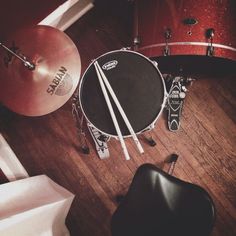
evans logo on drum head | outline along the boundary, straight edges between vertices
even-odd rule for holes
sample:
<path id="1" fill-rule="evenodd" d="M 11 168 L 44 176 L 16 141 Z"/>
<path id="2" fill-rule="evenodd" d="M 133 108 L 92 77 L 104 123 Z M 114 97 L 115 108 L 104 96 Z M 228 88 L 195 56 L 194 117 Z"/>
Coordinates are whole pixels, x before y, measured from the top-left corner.
<path id="1" fill-rule="evenodd" d="M 115 60 L 111 60 L 113 61 L 110 61 L 104 64 L 102 67 L 104 70 L 108 70 L 112 69 L 116 67 L 118 63 L 119 62 Z"/>

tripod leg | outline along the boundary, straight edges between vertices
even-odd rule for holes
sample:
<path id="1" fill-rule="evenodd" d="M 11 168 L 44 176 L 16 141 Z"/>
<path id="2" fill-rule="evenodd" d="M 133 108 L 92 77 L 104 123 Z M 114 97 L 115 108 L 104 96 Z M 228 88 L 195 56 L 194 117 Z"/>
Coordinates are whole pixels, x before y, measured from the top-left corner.
<path id="1" fill-rule="evenodd" d="M 72 99 L 72 114 L 76 124 L 79 141 L 80 146 L 83 153 L 85 154 L 89 154 L 89 148 L 87 142 L 86 136 L 83 127 L 83 121 L 84 119 L 79 106 L 77 96 L 74 96 Z"/>
<path id="2" fill-rule="evenodd" d="M 150 137 L 146 137 L 148 144 L 153 147 L 154 145 L 155 147 L 156 143 L 152 136 L 148 136 Z"/>
<path id="3" fill-rule="evenodd" d="M 143 133 L 142 134 L 142 135 L 144 139 L 150 146 L 154 147 L 156 144 L 156 142 L 153 138 L 152 132 L 153 133 L 152 129 L 154 128 L 154 124 L 150 126 L 150 128 L 147 132 Z"/>
<path id="4" fill-rule="evenodd" d="M 90 152 L 87 142 L 87 140 L 84 132 L 79 132 L 81 133 L 77 135 L 81 138 L 78 139 L 80 139 L 81 149 L 84 154 L 89 154 Z"/>

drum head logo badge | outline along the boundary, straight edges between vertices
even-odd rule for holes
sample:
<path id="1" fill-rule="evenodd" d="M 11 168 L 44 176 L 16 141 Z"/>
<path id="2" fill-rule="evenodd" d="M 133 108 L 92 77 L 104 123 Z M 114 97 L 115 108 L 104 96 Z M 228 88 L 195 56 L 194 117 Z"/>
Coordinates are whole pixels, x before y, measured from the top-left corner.
<path id="1" fill-rule="evenodd" d="M 119 62 L 115 60 L 111 60 L 113 61 L 110 61 L 104 64 L 102 67 L 104 70 L 108 70 L 112 69 L 116 67 L 118 63 Z"/>

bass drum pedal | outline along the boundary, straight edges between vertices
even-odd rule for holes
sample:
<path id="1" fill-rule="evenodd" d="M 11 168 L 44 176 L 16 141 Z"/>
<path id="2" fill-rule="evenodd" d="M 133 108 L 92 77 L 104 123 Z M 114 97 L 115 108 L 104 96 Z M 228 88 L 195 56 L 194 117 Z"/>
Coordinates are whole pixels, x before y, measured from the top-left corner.
<path id="1" fill-rule="evenodd" d="M 175 76 L 177 77 L 168 74 L 163 76 L 165 79 L 166 83 L 166 87 L 168 94 L 166 106 L 166 108 L 168 111 L 168 127 L 170 131 L 175 131 L 179 130 L 180 124 L 180 120 L 182 112 L 184 100 L 186 96 L 187 89 L 186 86 L 191 85 L 194 80 L 195 79 L 178 76 Z"/>

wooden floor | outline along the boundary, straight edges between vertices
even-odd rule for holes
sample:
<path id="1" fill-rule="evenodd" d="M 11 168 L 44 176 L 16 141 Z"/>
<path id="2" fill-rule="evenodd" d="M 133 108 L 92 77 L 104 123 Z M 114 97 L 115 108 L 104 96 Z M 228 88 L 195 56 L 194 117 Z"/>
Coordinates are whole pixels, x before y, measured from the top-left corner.
<path id="1" fill-rule="evenodd" d="M 132 156 L 130 161 L 125 161 L 119 142 L 113 139 L 109 143 L 111 158 L 104 160 L 100 160 L 95 152 L 93 144 L 89 138 L 90 155 L 81 154 L 74 122 L 71 113 L 71 105 L 70 101 L 57 111 L 43 117 L 26 117 L 15 114 L 2 106 L 0 108 L 0 130 L 30 175 L 46 174 L 55 181 L 76 195 L 67 220 L 67 224 L 72 236 L 109 236 L 111 215 L 117 207 L 116 196 L 120 194 L 125 194 L 135 171 L 143 163 L 153 163 L 162 167 L 165 159 L 172 153 L 177 153 L 180 157 L 176 165 L 174 175 L 184 180 L 201 185 L 209 192 L 215 202 L 217 217 L 212 236 L 236 236 L 236 128 L 235 124 L 236 112 L 236 72 L 234 76 L 203 77 L 197 80 L 190 89 L 186 98 L 180 130 L 175 133 L 168 131 L 166 124 L 166 113 L 162 114 L 153 131 L 153 135 L 157 143 L 156 147 L 150 147 L 143 139 L 142 141 L 145 151 L 143 155 L 138 154 L 132 141 L 127 139 L 128 149 Z M 92 59 L 106 52 L 130 45 L 131 34 L 129 25 L 125 23 L 127 18 L 118 17 L 107 10 L 101 10 L 94 8 L 65 32 L 73 39 L 80 52 L 84 71 Z"/>

